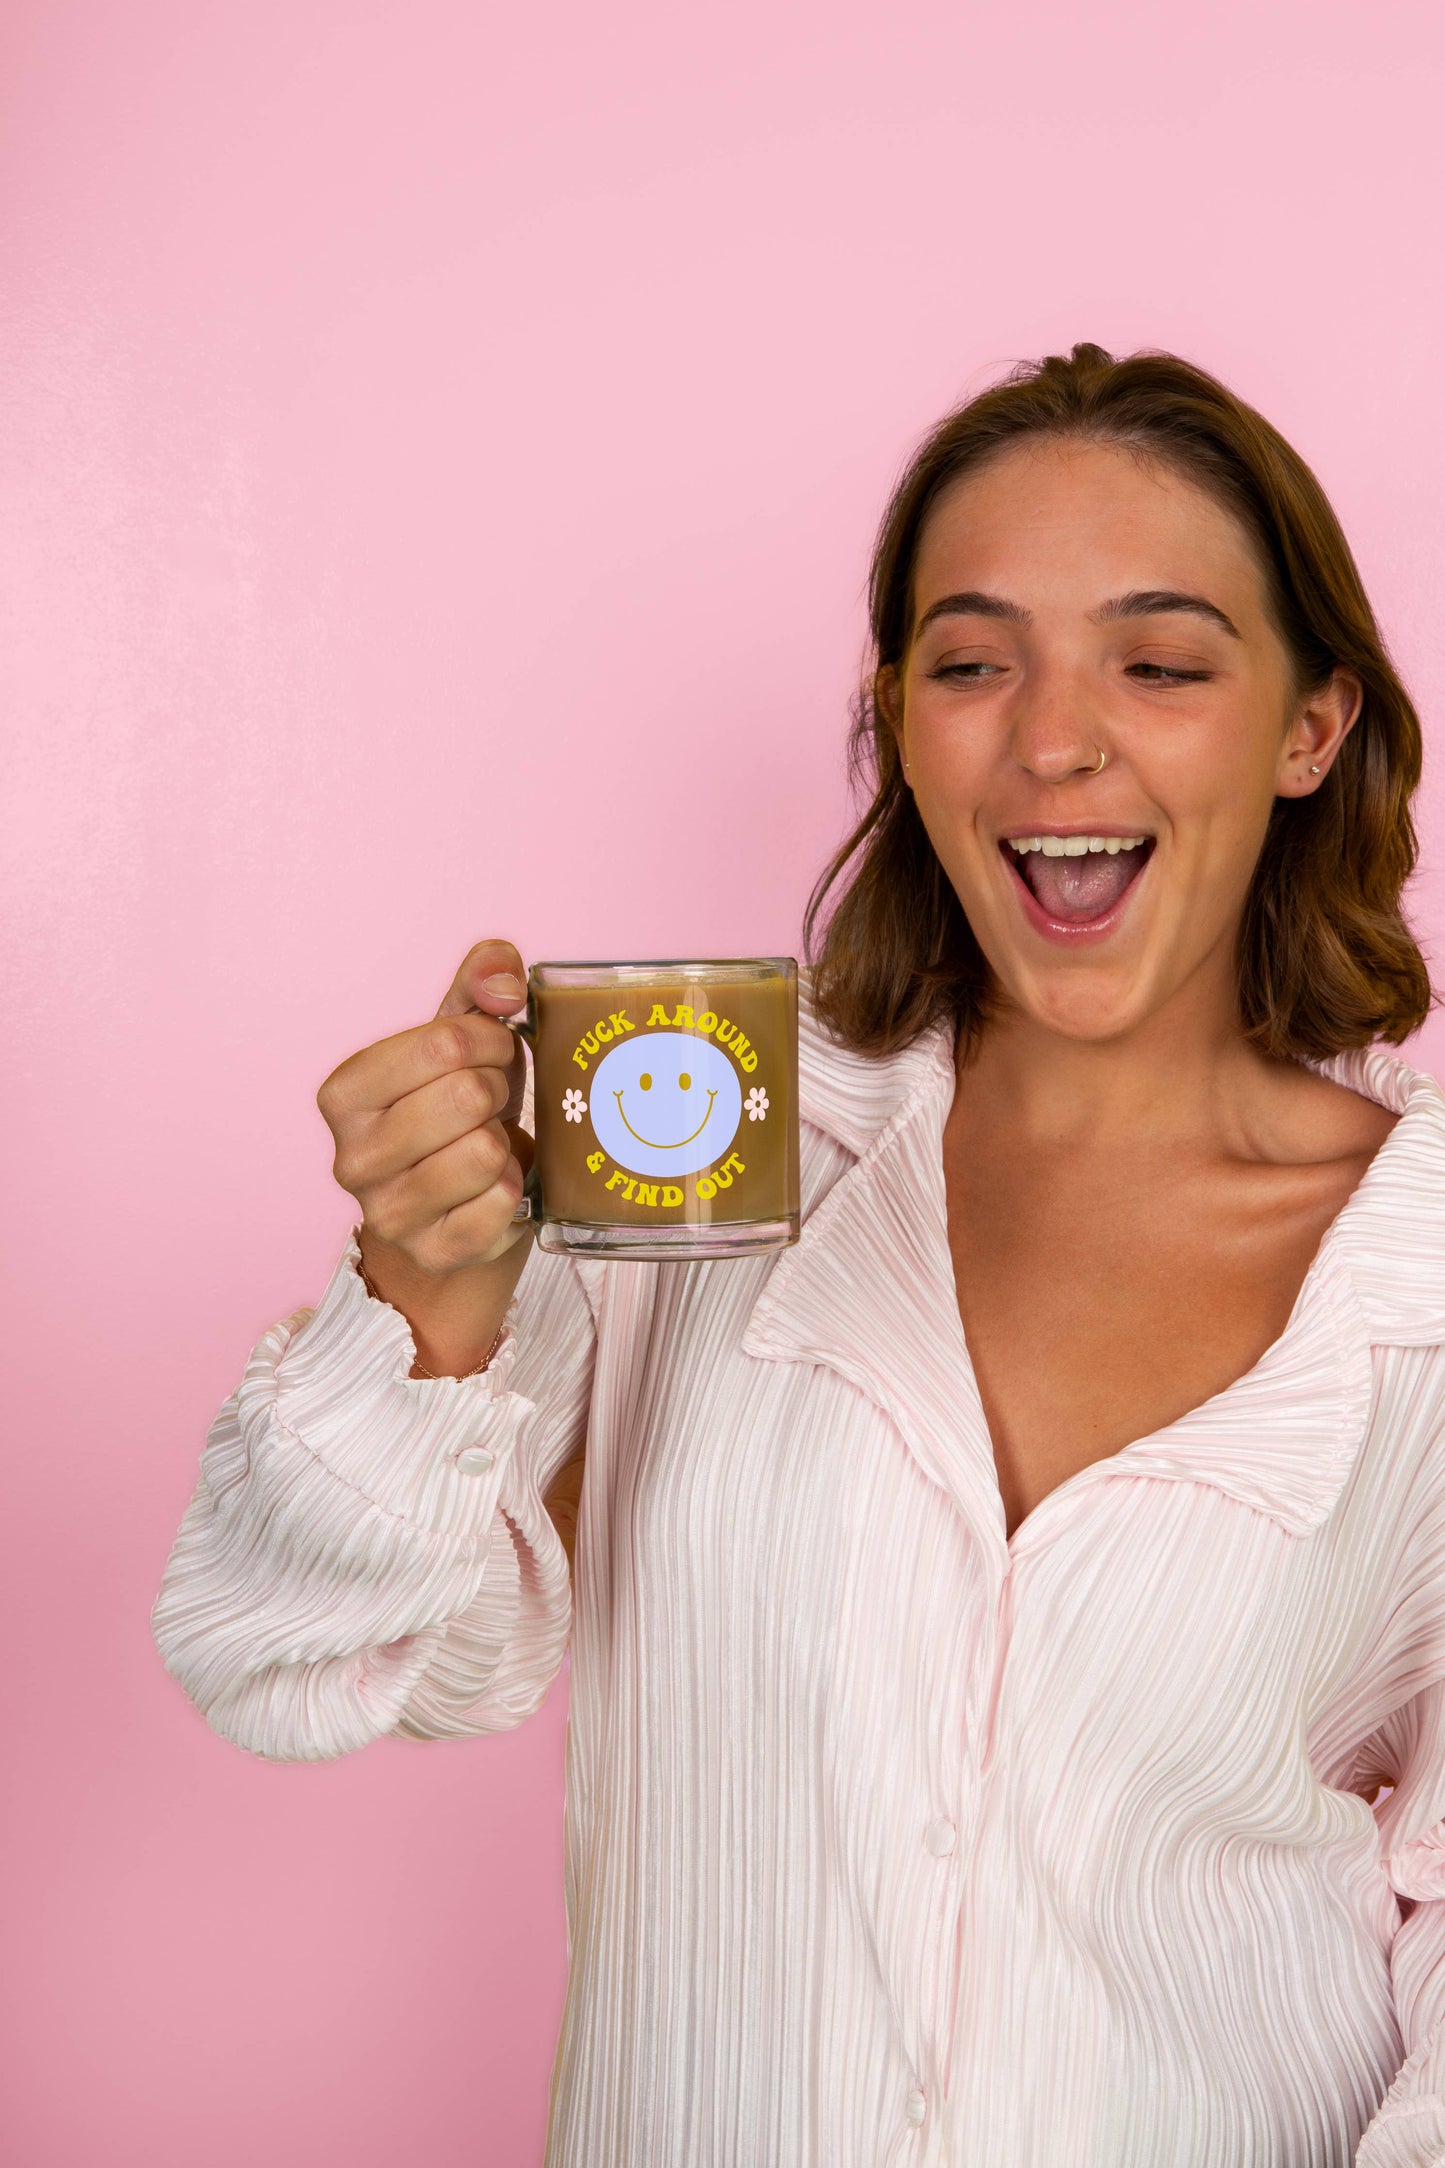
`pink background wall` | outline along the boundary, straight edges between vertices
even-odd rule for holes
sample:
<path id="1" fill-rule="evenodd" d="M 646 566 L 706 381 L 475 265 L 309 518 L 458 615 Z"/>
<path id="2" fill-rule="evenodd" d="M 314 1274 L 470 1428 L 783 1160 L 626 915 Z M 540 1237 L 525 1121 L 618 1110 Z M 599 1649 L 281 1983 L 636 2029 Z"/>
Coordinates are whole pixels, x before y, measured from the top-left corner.
<path id="1" fill-rule="evenodd" d="M 4 2147 L 23 2168 L 397 2167 L 536 2163 L 564 1971 L 559 1835 L 565 1683 L 527 1728 L 491 1742 L 380 1746 L 328 1767 L 272 1767 L 217 1741 L 158 1665 L 147 1615 L 209 1421 L 264 1326 L 321 1290 L 349 1222 L 313 1093 L 346 1052 L 430 1014 L 470 941 L 507 930 L 531 953 L 792 950 L 807 883 L 843 823 L 841 745 L 870 536 L 896 468 L 925 425 L 1004 362 L 1074 341 L 1171 345 L 1217 369 L 1291 433 L 1334 494 L 1437 750 L 1422 810 L 1421 925 L 1445 932 L 1442 333 L 1442 51 L 1431 5 L 1039 4 L 518 7 L 279 0 L 11 0 L 0 33 L 0 465 L 3 469 L 4 924 L 10 938 L 5 1509 Z"/>

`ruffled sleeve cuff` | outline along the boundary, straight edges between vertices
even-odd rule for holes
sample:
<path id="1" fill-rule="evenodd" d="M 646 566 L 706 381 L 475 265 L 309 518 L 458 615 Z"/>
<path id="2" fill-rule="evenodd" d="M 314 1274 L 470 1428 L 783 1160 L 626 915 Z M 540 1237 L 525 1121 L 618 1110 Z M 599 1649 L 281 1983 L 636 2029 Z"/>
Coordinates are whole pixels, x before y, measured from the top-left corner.
<path id="1" fill-rule="evenodd" d="M 1363 2135 L 1355 2155 L 1355 2168 L 1445 2168 L 1445 2043 L 1438 2029 L 1407 2059 Z"/>
<path id="2" fill-rule="evenodd" d="M 486 1369 L 471 1378 L 414 1379 L 408 1376 L 417 1354 L 413 1336 L 401 1312 L 369 1294 L 360 1276 L 360 1251 L 354 1229 L 321 1300 L 290 1339 L 274 1370 L 275 1421 L 333 1474 L 381 1510 L 434 1533 L 466 1534 L 491 1517 L 501 1477 L 535 1404 L 508 1386 L 517 1355 L 518 1304 L 515 1296 L 506 1314 L 500 1339 Z"/>

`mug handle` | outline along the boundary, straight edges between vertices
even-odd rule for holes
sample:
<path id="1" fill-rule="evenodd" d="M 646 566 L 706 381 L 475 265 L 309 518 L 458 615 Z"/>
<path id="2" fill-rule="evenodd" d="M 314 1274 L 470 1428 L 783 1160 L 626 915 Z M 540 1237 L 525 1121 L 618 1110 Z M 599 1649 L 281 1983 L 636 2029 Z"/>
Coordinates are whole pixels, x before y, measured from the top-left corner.
<path id="1" fill-rule="evenodd" d="M 540 1219 L 542 1198 L 535 1154 L 524 1180 L 523 1193 L 512 1215 L 513 1223 Z M 523 1015 L 496 1019 L 535 1049 L 536 1032 L 535 1004 L 529 985 L 527 1007 Z"/>

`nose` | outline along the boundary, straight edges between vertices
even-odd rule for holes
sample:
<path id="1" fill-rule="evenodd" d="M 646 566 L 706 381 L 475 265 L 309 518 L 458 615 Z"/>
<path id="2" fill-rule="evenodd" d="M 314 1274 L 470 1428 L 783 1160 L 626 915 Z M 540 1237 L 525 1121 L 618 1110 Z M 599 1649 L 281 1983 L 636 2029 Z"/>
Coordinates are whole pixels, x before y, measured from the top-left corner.
<path id="1" fill-rule="evenodd" d="M 1033 682 L 1020 688 L 1012 719 L 1012 751 L 1020 766 L 1042 782 L 1056 783 L 1101 769 L 1100 755 L 1107 749 L 1107 723 L 1104 715 L 1096 713 L 1091 691 L 1079 675 L 1061 668 L 1035 676 Z"/>

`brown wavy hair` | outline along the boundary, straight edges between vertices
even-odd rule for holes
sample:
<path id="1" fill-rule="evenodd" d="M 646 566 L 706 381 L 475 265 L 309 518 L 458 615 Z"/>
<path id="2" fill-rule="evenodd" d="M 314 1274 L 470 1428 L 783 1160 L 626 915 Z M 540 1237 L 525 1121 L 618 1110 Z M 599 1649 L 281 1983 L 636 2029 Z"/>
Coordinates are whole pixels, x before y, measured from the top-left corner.
<path id="1" fill-rule="evenodd" d="M 804 923 L 818 1017 L 843 1040 L 864 1052 L 891 1052 L 947 1014 L 956 1017 L 967 1054 L 987 1018 L 991 985 L 987 963 L 904 782 L 897 742 L 878 701 L 878 673 L 902 662 L 912 634 L 914 568 L 925 521 L 943 489 L 1015 441 L 1040 435 L 1119 444 L 1173 468 L 1207 490 L 1242 522 L 1258 549 L 1277 626 L 1295 663 L 1300 695 L 1321 687 L 1338 664 L 1355 671 L 1364 687 L 1363 707 L 1319 790 L 1298 799 L 1276 798 L 1244 911 L 1238 942 L 1238 998 L 1244 1034 L 1267 1055 L 1318 1059 L 1383 1038 L 1397 1045 L 1420 1025 L 1433 1003 L 1427 968 L 1401 911 L 1401 894 L 1418 856 L 1410 805 L 1422 769 L 1420 720 L 1386 650 L 1345 536 L 1317 478 L 1281 434 L 1210 374 L 1171 354 L 1146 350 L 1118 360 L 1095 344 L 1077 344 L 1070 354 L 1024 364 L 942 421 L 921 445 L 894 491 L 879 529 L 869 578 L 870 667 L 853 705 L 849 773 L 868 809 L 815 884 Z"/>

